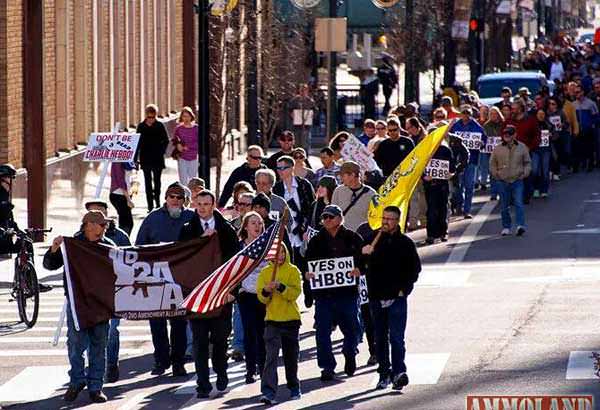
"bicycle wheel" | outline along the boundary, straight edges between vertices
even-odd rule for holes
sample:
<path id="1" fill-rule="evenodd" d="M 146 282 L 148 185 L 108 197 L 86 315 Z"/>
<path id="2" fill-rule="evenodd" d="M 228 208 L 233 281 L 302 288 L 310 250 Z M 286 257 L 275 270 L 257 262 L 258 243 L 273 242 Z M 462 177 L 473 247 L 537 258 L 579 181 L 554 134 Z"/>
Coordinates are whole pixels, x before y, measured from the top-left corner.
<path id="1" fill-rule="evenodd" d="M 37 320 L 39 309 L 39 290 L 37 276 L 34 266 L 31 262 L 27 262 L 27 263 L 17 268 L 17 285 L 16 296 L 20 318 L 29 328 L 33 327 Z"/>

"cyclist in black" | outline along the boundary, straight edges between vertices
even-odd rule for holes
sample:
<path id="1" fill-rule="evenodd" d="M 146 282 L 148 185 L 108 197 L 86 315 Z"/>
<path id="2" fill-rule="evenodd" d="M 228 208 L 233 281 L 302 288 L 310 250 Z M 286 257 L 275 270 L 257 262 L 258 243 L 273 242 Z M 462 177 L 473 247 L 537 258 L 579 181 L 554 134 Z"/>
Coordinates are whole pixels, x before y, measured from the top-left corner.
<path id="1" fill-rule="evenodd" d="M 14 206 L 11 201 L 12 187 L 13 180 L 16 176 L 16 169 L 10 164 L 2 164 L 0 167 L 0 254 L 16 253 L 20 250 L 21 244 L 19 239 L 13 243 L 13 234 L 9 231 L 19 231 L 18 226 L 14 219 L 13 212 Z M 50 291 L 53 287 L 39 283 L 39 292 L 45 292 Z M 27 244 L 29 254 L 33 257 L 33 249 L 30 243 Z"/>

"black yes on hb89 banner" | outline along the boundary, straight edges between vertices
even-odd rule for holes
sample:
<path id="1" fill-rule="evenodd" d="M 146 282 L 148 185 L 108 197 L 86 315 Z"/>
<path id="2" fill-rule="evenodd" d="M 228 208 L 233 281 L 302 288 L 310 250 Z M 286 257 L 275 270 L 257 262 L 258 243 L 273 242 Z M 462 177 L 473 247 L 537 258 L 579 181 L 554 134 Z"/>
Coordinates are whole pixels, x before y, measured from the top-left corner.
<path id="1" fill-rule="evenodd" d="M 338 287 L 353 286 L 357 285 L 357 278 L 352 276 L 351 273 L 354 269 L 354 262 L 353 257 L 345 257 L 343 258 L 322 259 L 308 262 L 308 271 L 314 273 L 315 277 L 310 279 L 310 283 L 311 289 L 321 289 Z"/>

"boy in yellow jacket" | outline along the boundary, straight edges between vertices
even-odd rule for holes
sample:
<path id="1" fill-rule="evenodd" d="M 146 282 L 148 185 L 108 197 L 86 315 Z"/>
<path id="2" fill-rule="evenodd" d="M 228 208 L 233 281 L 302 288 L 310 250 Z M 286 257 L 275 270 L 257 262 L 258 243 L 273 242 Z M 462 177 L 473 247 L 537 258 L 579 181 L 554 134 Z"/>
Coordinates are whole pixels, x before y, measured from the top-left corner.
<path id="1" fill-rule="evenodd" d="M 278 384 L 277 369 L 277 363 L 280 346 L 282 350 L 286 376 L 291 400 L 298 400 L 301 396 L 300 385 L 297 375 L 299 351 L 299 341 L 300 313 L 296 301 L 301 293 L 301 274 L 297 267 L 292 264 L 285 245 L 282 244 L 277 260 L 277 270 L 275 280 L 272 280 L 273 271 L 275 266 L 272 260 L 259 274 L 257 281 L 257 295 L 259 300 L 266 305 L 266 311 L 264 339 L 266 350 L 266 359 L 261 378 L 261 402 L 267 405 L 275 404 L 275 398 Z"/>

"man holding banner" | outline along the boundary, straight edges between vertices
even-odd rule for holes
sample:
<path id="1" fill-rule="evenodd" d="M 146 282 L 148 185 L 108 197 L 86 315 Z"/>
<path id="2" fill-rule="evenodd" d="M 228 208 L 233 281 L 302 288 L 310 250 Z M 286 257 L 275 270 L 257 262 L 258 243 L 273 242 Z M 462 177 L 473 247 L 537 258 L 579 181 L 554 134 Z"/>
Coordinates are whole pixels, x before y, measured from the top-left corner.
<path id="1" fill-rule="evenodd" d="M 92 326 L 79 329 L 75 326 L 73 315 L 73 298 L 71 286 L 64 286 L 67 290 L 67 296 L 69 301 L 67 305 L 67 339 L 68 357 L 70 365 L 69 375 L 70 379 L 69 386 L 63 397 L 66 402 L 74 402 L 81 391 L 87 386 L 89 393 L 90 400 L 95 403 L 103 403 L 108 400 L 102 391 L 106 365 L 106 353 L 109 325 L 108 320 L 103 320 Z M 76 240 L 93 242 L 115 247 L 114 242 L 104 236 L 107 226 L 110 221 L 105 218 L 103 213 L 97 210 L 93 210 L 86 213 L 82 220 L 82 230 L 75 235 Z M 64 261 L 61 246 L 63 242 L 62 236 L 58 236 L 53 241 L 51 246 L 44 256 L 43 267 L 49 270 L 54 270 L 64 266 Z M 87 349 L 88 353 L 88 370 L 86 375 L 84 353 Z"/>
<path id="2" fill-rule="evenodd" d="M 358 279 L 360 275 L 362 238 L 354 232 L 344 227 L 341 207 L 329 204 L 322 212 L 323 227 L 309 242 L 306 255 L 308 267 L 306 278 L 310 284 L 315 302 L 316 340 L 318 366 L 322 369 L 321 381 L 334 381 L 336 363 L 332 350 L 331 335 L 333 323 L 338 324 L 344 336 L 342 352 L 345 358 L 344 372 L 351 377 L 356 369 L 355 355 L 359 337 L 360 327 L 358 320 Z"/>

